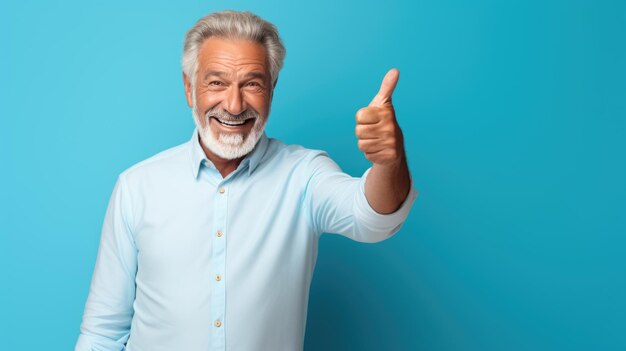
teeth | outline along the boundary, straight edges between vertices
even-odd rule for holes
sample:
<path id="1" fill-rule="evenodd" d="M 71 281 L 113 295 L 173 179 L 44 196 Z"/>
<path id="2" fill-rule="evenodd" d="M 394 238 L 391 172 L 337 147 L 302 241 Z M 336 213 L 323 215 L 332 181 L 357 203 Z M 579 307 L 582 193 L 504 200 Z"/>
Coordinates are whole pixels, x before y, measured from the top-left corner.
<path id="1" fill-rule="evenodd" d="M 225 121 L 218 119 L 219 122 L 226 125 L 232 126 L 241 125 L 245 123 L 245 120 L 231 121 Z"/>

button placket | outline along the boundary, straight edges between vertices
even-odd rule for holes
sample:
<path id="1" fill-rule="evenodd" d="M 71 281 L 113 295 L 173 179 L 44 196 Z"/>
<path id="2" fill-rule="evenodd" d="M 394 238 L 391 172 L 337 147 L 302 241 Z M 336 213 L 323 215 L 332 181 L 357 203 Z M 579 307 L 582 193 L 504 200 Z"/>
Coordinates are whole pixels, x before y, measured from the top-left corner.
<path id="1" fill-rule="evenodd" d="M 213 220 L 214 230 L 214 234 L 212 258 L 212 274 L 213 278 L 210 283 L 211 287 L 211 316 L 213 321 L 212 342 L 212 347 L 217 350 L 223 350 L 225 346 L 225 333 L 224 329 L 225 317 L 225 275 L 224 277 L 226 259 L 227 229 L 226 225 L 227 221 L 228 188 L 227 184 L 220 184 L 217 189 L 215 197 L 215 203 Z"/>

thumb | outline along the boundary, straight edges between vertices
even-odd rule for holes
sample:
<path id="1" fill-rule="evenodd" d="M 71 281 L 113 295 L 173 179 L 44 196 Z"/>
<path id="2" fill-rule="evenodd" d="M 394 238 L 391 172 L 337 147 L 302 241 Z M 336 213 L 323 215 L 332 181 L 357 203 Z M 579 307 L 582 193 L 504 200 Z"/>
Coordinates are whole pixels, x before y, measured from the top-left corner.
<path id="1" fill-rule="evenodd" d="M 372 100 L 368 106 L 383 106 L 391 103 L 391 97 L 399 79 L 399 72 L 397 68 L 393 68 L 388 71 L 384 77 L 379 90 L 376 96 Z"/>

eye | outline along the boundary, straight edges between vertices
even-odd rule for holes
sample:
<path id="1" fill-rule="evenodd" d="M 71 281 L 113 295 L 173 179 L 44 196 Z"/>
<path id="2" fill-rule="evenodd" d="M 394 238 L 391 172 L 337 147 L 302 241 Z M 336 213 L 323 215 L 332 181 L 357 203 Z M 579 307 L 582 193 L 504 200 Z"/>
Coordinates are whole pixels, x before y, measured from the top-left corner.
<path id="1" fill-rule="evenodd" d="M 260 85 L 256 82 L 250 82 L 246 83 L 246 86 L 258 86 Z"/>
<path id="2" fill-rule="evenodd" d="M 212 81 L 208 83 L 210 84 L 208 85 L 215 86 L 219 86 L 223 84 L 221 81 Z"/>

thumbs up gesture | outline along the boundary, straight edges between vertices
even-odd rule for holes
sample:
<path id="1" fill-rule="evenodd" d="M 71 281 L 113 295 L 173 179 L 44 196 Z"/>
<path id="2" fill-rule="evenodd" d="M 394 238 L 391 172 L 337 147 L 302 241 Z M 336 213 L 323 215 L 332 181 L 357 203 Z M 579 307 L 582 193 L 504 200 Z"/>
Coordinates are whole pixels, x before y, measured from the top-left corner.
<path id="1" fill-rule="evenodd" d="M 383 80 L 377 95 L 373 98 L 368 106 L 358 110 L 356 114 L 356 124 L 355 133 L 358 139 L 358 147 L 365 155 L 365 157 L 375 165 L 387 165 L 396 164 L 402 161 L 404 157 L 403 135 L 395 117 L 395 112 L 392 103 L 392 95 L 399 78 L 399 71 L 395 68 L 388 71 Z"/>

